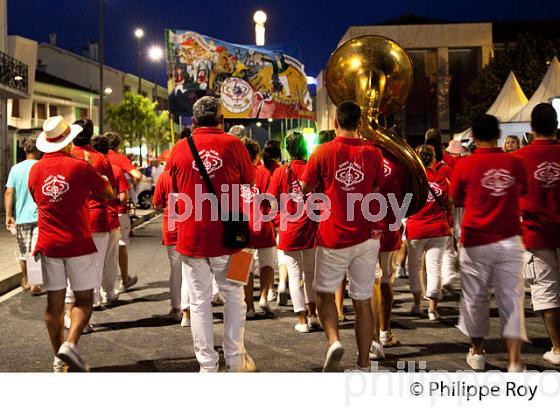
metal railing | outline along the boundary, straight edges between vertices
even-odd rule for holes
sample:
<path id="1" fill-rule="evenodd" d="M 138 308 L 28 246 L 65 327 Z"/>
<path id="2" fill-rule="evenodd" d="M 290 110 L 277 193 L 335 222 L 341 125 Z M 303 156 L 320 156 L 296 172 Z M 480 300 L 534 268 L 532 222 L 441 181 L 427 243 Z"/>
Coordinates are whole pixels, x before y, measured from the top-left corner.
<path id="1" fill-rule="evenodd" d="M 11 56 L 0 51 L 0 84 L 7 86 L 13 89 L 18 90 L 24 93 L 28 93 L 28 66 L 24 63 L 11 57 Z"/>

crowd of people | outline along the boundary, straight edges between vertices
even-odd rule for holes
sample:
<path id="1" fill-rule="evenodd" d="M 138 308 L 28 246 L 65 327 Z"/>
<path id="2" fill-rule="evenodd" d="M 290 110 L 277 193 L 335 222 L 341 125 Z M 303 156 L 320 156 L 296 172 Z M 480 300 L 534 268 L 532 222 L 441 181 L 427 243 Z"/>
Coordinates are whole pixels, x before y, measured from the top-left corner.
<path id="1" fill-rule="evenodd" d="M 380 222 L 369 219 L 360 201 L 349 201 L 349 197 L 392 194 L 403 204 L 404 165 L 383 154 L 383 147 L 360 136 L 361 108 L 350 100 L 337 106 L 333 131 L 321 131 L 316 149 L 309 154 L 303 134 L 293 132 L 285 137 L 286 159 L 279 141 L 271 140 L 261 149 L 241 125 L 224 132 L 219 99 L 204 96 L 193 106 L 193 131 L 184 131 L 157 179 L 153 200 L 154 208 L 163 211 L 162 238 L 170 262 L 170 319 L 191 329 L 194 351 L 202 373 L 219 371 L 219 353 L 215 350 L 212 305 L 218 302 L 224 305 L 223 353 L 228 371 L 256 371 L 255 362 L 245 348 L 245 322 L 256 317 L 254 277 L 259 277 L 257 303 L 260 314 L 274 317 L 273 301 L 286 306 L 289 294 L 294 313 L 294 331 L 304 333 L 322 328 L 327 339 L 323 371 L 340 371 L 345 349 L 339 338 L 339 323 L 345 320 L 344 297 L 346 290 L 354 306 L 357 351 L 356 371 L 370 371 L 370 360 L 384 360 L 384 350 L 400 343 L 391 328 L 394 279 L 407 277 L 413 301 L 411 314 L 441 320 L 438 304 L 448 291 L 462 290 L 458 329 L 471 339 L 465 362 L 474 370 L 485 369 L 484 338 L 488 335 L 491 294 L 496 299 L 509 358 L 508 371 L 523 371 L 521 345 L 528 341 L 524 323 L 525 281 L 530 285 L 533 309 L 542 313 L 552 347 L 542 358 L 560 367 L 560 145 L 557 140 L 558 116 L 550 104 L 538 104 L 532 114 L 533 142 L 522 148 L 507 140 L 505 150 L 498 146 L 500 131 L 497 119 L 487 114 L 472 120 L 473 149 L 467 149 L 457 140 L 444 147 L 440 131 L 431 129 L 416 152 L 426 171 L 429 190 L 424 207 L 403 221 L 391 208 Z M 6 196 L 15 196 L 16 214 L 6 213 L 6 224 L 17 231 L 19 258 L 40 260 L 47 297 L 46 321 L 54 356 L 53 369 L 89 370 L 76 348 L 80 335 L 87 330 L 93 308 L 112 303 L 138 280 L 128 273 L 127 250 L 130 222 L 126 208 L 128 184 L 142 176 L 118 150 L 120 139 L 114 132 L 93 137 L 93 123 L 85 118 L 70 126 L 59 116 L 47 119 L 36 142 L 26 141 L 27 160 L 12 169 Z M 255 249 L 253 262 L 246 283 L 228 280 L 231 256 L 241 248 Z M 181 219 L 188 206 L 176 194 L 191 198 L 196 211 Z M 216 206 L 208 197 L 220 191 L 232 194 Z M 309 206 L 316 193 L 327 199 Z M 245 226 L 240 209 L 251 210 Z M 380 210 L 370 202 L 370 215 Z M 38 162 L 38 151 L 45 153 Z"/>

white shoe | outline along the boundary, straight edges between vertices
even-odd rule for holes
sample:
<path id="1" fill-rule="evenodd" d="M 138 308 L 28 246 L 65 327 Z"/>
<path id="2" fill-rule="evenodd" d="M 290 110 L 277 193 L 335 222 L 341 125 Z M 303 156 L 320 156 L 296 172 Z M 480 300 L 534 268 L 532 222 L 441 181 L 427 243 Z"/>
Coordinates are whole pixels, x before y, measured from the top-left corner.
<path id="1" fill-rule="evenodd" d="M 376 341 L 372 341 L 372 343 L 370 349 L 369 356 L 370 360 L 374 360 L 383 359 L 385 358 L 385 355 L 383 346 L 380 342 Z"/>
<path id="2" fill-rule="evenodd" d="M 397 337 L 389 330 L 390 331 L 380 331 L 380 340 L 381 344 L 385 347 L 389 347 L 397 345 L 398 343 Z"/>
<path id="3" fill-rule="evenodd" d="M 267 301 L 269 302 L 273 302 L 275 299 L 274 292 L 272 288 L 270 289 L 269 289 L 267 297 Z"/>
<path id="4" fill-rule="evenodd" d="M 121 283 L 118 289 L 118 293 L 123 293 L 127 292 L 128 289 L 135 285 L 138 281 L 138 277 L 136 276 L 130 276 L 130 274 L 125 282 L 121 281 Z"/>
<path id="5" fill-rule="evenodd" d="M 315 329 L 319 329 L 321 328 L 321 324 L 319 318 L 315 315 L 313 315 L 308 318 L 308 322 L 310 329 L 315 330 Z"/>
<path id="6" fill-rule="evenodd" d="M 200 367 L 199 373 L 216 373 L 219 371 L 219 367 Z"/>
<path id="7" fill-rule="evenodd" d="M 525 372 L 526 370 L 526 366 L 520 363 L 514 363 L 516 364 L 512 364 L 508 365 L 508 373 L 518 373 Z"/>
<path id="8" fill-rule="evenodd" d="M 267 299 L 261 298 L 259 301 L 259 306 L 263 312 L 263 313 L 267 314 L 271 314 L 273 313 L 271 308 Z"/>
<path id="9" fill-rule="evenodd" d="M 336 341 L 329 347 L 324 364 L 323 368 L 323 372 L 335 372 L 341 370 L 340 365 L 341 360 L 344 354 L 344 349 L 340 341 Z"/>
<path id="10" fill-rule="evenodd" d="M 548 362 L 555 365 L 560 366 L 560 353 L 558 353 L 554 352 L 551 348 L 551 350 L 547 352 L 543 355 L 543 359 Z"/>
<path id="11" fill-rule="evenodd" d="M 408 276 L 406 271 L 404 267 L 400 266 L 398 266 L 395 274 L 396 278 L 405 278 Z"/>
<path id="12" fill-rule="evenodd" d="M 57 357 L 55 357 L 53 361 L 53 372 L 56 373 L 64 373 L 67 371 L 68 367 L 64 362 L 64 361 Z"/>
<path id="13" fill-rule="evenodd" d="M 89 372 L 89 366 L 80 356 L 76 347 L 65 341 L 60 348 L 57 356 L 69 366 L 70 370 L 74 371 L 83 372 Z"/>
<path id="14" fill-rule="evenodd" d="M 470 348 L 468 353 L 466 359 L 467 364 L 474 370 L 484 370 L 485 368 L 485 353 L 479 354 L 473 354 L 472 352 L 472 348 Z"/>
<path id="15" fill-rule="evenodd" d="M 412 305 L 411 310 L 411 314 L 415 316 L 421 316 L 423 313 L 422 307 L 419 305 Z"/>
<path id="16" fill-rule="evenodd" d="M 441 318 L 437 310 L 429 310 L 428 312 L 428 316 L 430 321 L 439 321 Z"/>
<path id="17" fill-rule="evenodd" d="M 102 304 L 108 304 L 116 302 L 119 298 L 119 294 L 114 292 L 109 292 L 111 293 L 106 293 L 102 295 Z"/>
<path id="18" fill-rule="evenodd" d="M 88 323 L 84 328 L 82 332 L 82 334 L 89 334 L 94 332 L 95 330 L 91 323 Z"/>
<path id="19" fill-rule="evenodd" d="M 180 325 L 182 327 L 190 327 L 190 319 L 186 317 L 182 317 Z"/>
<path id="20" fill-rule="evenodd" d="M 239 363 L 235 365 L 229 366 L 228 367 L 228 372 L 256 372 L 257 370 L 256 365 L 252 357 L 247 353 L 246 353 L 242 355 L 241 354 L 241 359 Z"/>
<path id="21" fill-rule="evenodd" d="M 310 328 L 308 324 L 303 324 L 299 323 L 294 326 L 294 328 L 295 330 L 301 333 L 308 333 L 310 332 Z"/>

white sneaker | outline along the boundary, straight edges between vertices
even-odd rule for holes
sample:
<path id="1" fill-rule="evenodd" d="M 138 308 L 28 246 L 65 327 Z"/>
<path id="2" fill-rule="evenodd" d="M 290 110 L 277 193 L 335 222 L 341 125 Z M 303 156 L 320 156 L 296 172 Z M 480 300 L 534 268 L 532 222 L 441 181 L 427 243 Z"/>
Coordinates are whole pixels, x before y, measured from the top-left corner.
<path id="1" fill-rule="evenodd" d="M 389 347 L 397 345 L 398 343 L 397 337 L 389 330 L 390 331 L 380 331 L 380 340 L 381 344 L 385 347 Z"/>
<path id="2" fill-rule="evenodd" d="M 128 289 L 135 285 L 138 281 L 138 277 L 129 275 L 126 281 L 121 281 L 121 283 L 118 289 L 118 293 L 123 293 L 127 292 Z"/>
<path id="3" fill-rule="evenodd" d="M 472 348 L 470 348 L 468 353 L 466 359 L 467 364 L 474 370 L 484 370 L 485 368 L 485 353 L 479 354 L 473 354 L 472 352 Z"/>
<path id="4" fill-rule="evenodd" d="M 267 297 L 267 301 L 269 302 L 273 302 L 275 299 L 274 292 L 272 288 L 270 289 L 269 289 Z"/>
<path id="5" fill-rule="evenodd" d="M 76 347 L 65 341 L 60 348 L 57 356 L 69 366 L 70 370 L 80 372 L 89 372 L 89 366 L 80 356 Z"/>
<path id="6" fill-rule="evenodd" d="M 313 315 L 308 318 L 308 323 L 311 330 L 319 329 L 321 328 L 321 324 L 319 318 L 315 315 Z"/>
<path id="7" fill-rule="evenodd" d="M 55 357 L 53 361 L 53 372 L 56 373 L 64 373 L 67 371 L 68 367 L 60 358 L 56 357 Z"/>
<path id="8" fill-rule="evenodd" d="M 190 319 L 186 317 L 183 317 L 181 320 L 180 326 L 183 327 L 190 327 Z"/>
<path id="9" fill-rule="evenodd" d="M 219 367 L 202 367 L 201 365 L 199 372 L 200 373 L 216 373 L 219 371 Z"/>
<path id="10" fill-rule="evenodd" d="M 411 310 L 411 314 L 415 316 L 421 316 L 423 313 L 422 307 L 419 305 L 412 305 Z"/>
<path id="11" fill-rule="evenodd" d="M 303 324 L 299 323 L 294 326 L 294 328 L 295 330 L 301 333 L 308 333 L 310 332 L 310 328 L 308 324 Z"/>
<path id="12" fill-rule="evenodd" d="M 95 329 L 91 323 L 88 323 L 84 328 L 82 332 L 82 334 L 89 334 L 94 332 L 95 330 Z"/>
<path id="13" fill-rule="evenodd" d="M 396 278 L 405 278 L 408 276 L 406 271 L 404 267 L 400 266 L 398 266 L 395 274 Z"/>
<path id="14" fill-rule="evenodd" d="M 428 312 L 428 316 L 430 321 L 439 321 L 441 318 L 437 310 L 429 310 Z"/>
<path id="15" fill-rule="evenodd" d="M 516 373 L 525 372 L 526 370 L 526 366 L 520 363 L 514 363 L 516 364 L 512 364 L 508 365 L 508 373 Z"/>
<path id="16" fill-rule="evenodd" d="M 329 347 L 324 364 L 323 368 L 323 372 L 335 372 L 341 370 L 340 365 L 341 360 L 344 354 L 344 349 L 340 341 L 336 341 Z"/>
<path id="17" fill-rule="evenodd" d="M 376 341 L 372 341 L 372 343 L 370 349 L 369 356 L 370 360 L 374 360 L 383 359 L 385 358 L 385 355 L 383 346 L 380 342 Z"/>
<path id="18" fill-rule="evenodd" d="M 263 312 L 263 313 L 267 314 L 271 314 L 273 313 L 271 308 L 267 299 L 261 298 L 259 301 L 259 306 Z"/>
<path id="19" fill-rule="evenodd" d="M 241 359 L 239 363 L 235 365 L 228 366 L 227 372 L 256 372 L 257 370 L 256 365 L 252 357 L 247 353 L 246 353 L 241 356 Z"/>
<path id="20" fill-rule="evenodd" d="M 104 293 L 102 296 L 102 304 L 108 304 L 116 302 L 119 298 L 119 294 L 114 292 L 109 292 L 111 293 Z"/>
<path id="21" fill-rule="evenodd" d="M 554 352 L 551 348 L 551 350 L 547 352 L 543 355 L 543 359 L 548 362 L 555 365 L 560 366 L 560 353 L 558 353 Z"/>

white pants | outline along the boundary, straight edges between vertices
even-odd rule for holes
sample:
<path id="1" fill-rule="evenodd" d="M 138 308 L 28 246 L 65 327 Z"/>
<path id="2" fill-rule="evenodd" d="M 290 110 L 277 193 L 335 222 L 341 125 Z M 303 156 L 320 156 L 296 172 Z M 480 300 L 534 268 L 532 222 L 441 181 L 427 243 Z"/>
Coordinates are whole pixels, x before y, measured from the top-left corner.
<path id="1" fill-rule="evenodd" d="M 187 279 L 184 276 L 186 276 L 187 272 L 183 275 L 183 264 L 181 260 L 181 256 L 175 249 L 175 245 L 167 246 L 167 251 L 170 268 L 169 287 L 170 285 L 171 305 L 172 309 L 179 309 L 184 310 L 189 309 L 189 300 Z"/>
<path id="2" fill-rule="evenodd" d="M 289 279 L 289 284 L 290 294 L 293 306 L 294 312 L 298 313 L 306 310 L 306 304 L 315 303 L 315 293 L 313 289 L 315 264 L 315 249 L 311 248 L 306 250 L 294 251 L 285 251 L 284 256 L 287 267 Z"/>
<path id="3" fill-rule="evenodd" d="M 454 240 L 450 237 L 446 248 L 444 252 L 442 263 L 442 277 L 443 285 L 451 285 L 455 283 L 459 278 L 459 274 L 457 269 L 458 259 L 458 253 L 453 246 Z"/>
<path id="4" fill-rule="evenodd" d="M 101 302 L 100 295 L 100 290 L 103 278 L 103 274 L 105 262 L 105 258 L 109 241 L 109 232 L 100 232 L 98 233 L 92 233 L 92 237 L 97 251 L 95 254 L 95 263 L 96 271 L 94 291 L 94 304 Z M 75 299 L 73 293 L 70 282 L 68 283 L 65 303 L 74 303 Z"/>
<path id="5" fill-rule="evenodd" d="M 119 253 L 119 242 L 120 232 L 119 227 L 109 232 L 109 236 L 107 249 L 104 262 L 104 266 L 102 274 L 102 283 L 101 283 L 103 291 L 107 294 L 113 294 L 116 280 L 120 274 L 119 261 L 118 257 Z"/>
<path id="6" fill-rule="evenodd" d="M 119 245 L 122 246 L 128 246 L 130 241 L 131 223 L 130 218 L 128 214 L 119 214 L 120 234 Z"/>
<path id="7" fill-rule="evenodd" d="M 546 248 L 548 249 L 528 250 L 526 254 L 525 277 L 531 288 L 532 301 L 534 310 L 539 311 L 560 308 L 560 248 Z"/>
<path id="8" fill-rule="evenodd" d="M 504 338 L 528 341 L 525 328 L 524 317 L 524 288 L 522 271 L 523 267 L 523 248 L 520 237 L 516 236 L 486 245 L 462 248 L 460 253 L 462 286 L 463 290 L 461 301 L 459 322 L 457 326 L 466 336 L 473 338 L 482 338 L 487 337 L 489 330 L 490 296 L 490 288 L 493 288 L 502 324 L 502 334 Z"/>
<path id="9" fill-rule="evenodd" d="M 243 286 L 226 280 L 227 271 L 230 259 L 229 255 L 205 258 L 194 258 L 182 256 L 182 261 L 185 266 L 190 298 L 191 326 L 195 354 L 201 367 L 208 369 L 216 369 L 218 365 L 219 355 L 214 348 L 213 322 L 211 302 L 212 296 L 212 279 L 215 278 L 224 301 L 224 328 L 223 347 L 226 363 L 230 366 L 237 366 L 245 353 L 244 340 L 246 309 L 244 298 Z"/>
<path id="10" fill-rule="evenodd" d="M 411 293 L 424 293 L 424 279 L 422 273 L 422 259 L 425 253 L 426 274 L 427 278 L 426 291 L 426 296 L 432 299 L 439 300 L 442 298 L 441 283 L 441 271 L 443 254 L 450 237 L 441 237 L 412 240 L 407 241 L 408 258 L 407 259 L 408 263 L 409 283 Z"/>

